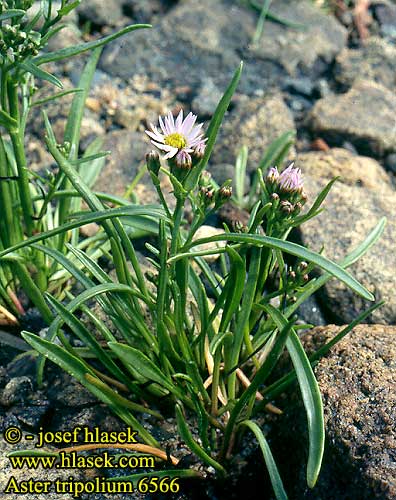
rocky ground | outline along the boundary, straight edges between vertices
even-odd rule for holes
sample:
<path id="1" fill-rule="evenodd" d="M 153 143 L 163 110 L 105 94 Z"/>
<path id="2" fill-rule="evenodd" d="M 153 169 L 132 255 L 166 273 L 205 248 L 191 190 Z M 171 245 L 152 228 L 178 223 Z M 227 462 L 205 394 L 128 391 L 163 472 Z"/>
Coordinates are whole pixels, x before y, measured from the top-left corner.
<path id="1" fill-rule="evenodd" d="M 365 257 L 351 267 L 351 272 L 385 304 L 367 320 L 370 324 L 359 328 L 318 365 L 317 371 L 326 406 L 328 451 L 318 489 L 312 493 L 296 488 L 294 499 L 347 500 L 396 499 L 395 413 L 396 347 L 395 335 L 396 309 L 395 279 L 396 207 L 395 181 L 396 167 L 396 1 L 371 0 L 366 28 L 356 29 L 352 11 L 341 0 L 334 14 L 312 0 L 273 0 L 271 7 L 273 13 L 288 20 L 293 26 L 267 20 L 259 42 L 252 44 L 258 18 L 257 12 L 234 0 L 84 0 L 70 20 L 70 25 L 51 42 L 53 48 L 68 46 L 135 22 L 153 23 L 153 29 L 138 31 L 110 44 L 103 52 L 88 101 L 83 126 L 82 150 L 96 137 L 104 137 L 104 148 L 113 152 L 95 187 L 123 196 L 139 170 L 150 145 L 144 132 L 147 125 L 169 110 L 192 110 L 203 121 L 209 121 L 226 85 L 241 60 L 245 63 L 242 79 L 224 122 L 209 168 L 218 183 L 232 176 L 236 156 L 243 144 L 249 148 L 248 173 L 252 174 L 269 144 L 284 132 L 295 131 L 297 139 L 289 157 L 302 169 L 308 194 L 311 200 L 332 177 L 340 176 L 325 204 L 326 212 L 305 226 L 293 237 L 318 251 L 324 245 L 326 256 L 339 260 L 359 244 L 382 216 L 387 216 L 387 227 L 381 240 Z M 305 319 L 319 325 L 348 323 L 368 305 L 337 282 L 331 280 L 302 312 Z M 48 417 L 46 405 L 35 405 L 34 423 L 7 394 L 30 384 L 18 370 L 0 374 L 0 428 L 11 420 L 32 429 Z M 32 167 L 39 170 L 51 166 L 51 160 L 42 145 L 42 121 L 38 110 L 29 131 L 29 156 Z M 60 64 L 53 70 L 62 76 L 66 88 L 77 86 L 84 58 Z M 61 103 L 50 107 L 49 115 L 60 142 L 70 100 L 67 96 Z M 142 202 L 156 200 L 148 179 L 144 176 L 135 192 Z M 313 332 L 320 338 L 335 333 L 337 326 L 325 326 Z M 71 417 L 67 406 L 61 410 L 68 422 Z M 38 92 L 45 95 L 49 90 L 42 88 Z"/>

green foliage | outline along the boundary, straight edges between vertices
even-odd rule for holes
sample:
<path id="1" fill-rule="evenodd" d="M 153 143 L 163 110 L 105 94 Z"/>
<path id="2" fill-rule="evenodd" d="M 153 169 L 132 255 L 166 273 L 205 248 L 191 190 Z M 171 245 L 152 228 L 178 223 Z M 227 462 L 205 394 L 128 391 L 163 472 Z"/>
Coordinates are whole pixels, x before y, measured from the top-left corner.
<path id="1" fill-rule="evenodd" d="M 35 106 L 43 106 L 70 93 L 75 95 L 70 111 L 62 145 L 55 145 L 64 152 L 91 187 L 104 163 L 105 152 L 100 152 L 100 145 L 97 141 L 88 148 L 87 155 L 76 163 L 84 105 L 101 50 L 104 45 L 129 32 L 150 26 L 146 25 L 134 25 L 101 39 L 53 52 L 44 51 L 50 38 L 58 33 L 65 25 L 60 24 L 63 18 L 79 5 L 78 1 L 63 0 L 56 12 L 52 0 L 42 1 L 37 14 L 31 14 L 32 0 L 1 0 L 0 5 L 0 21 L 2 25 L 0 36 L 0 207 L 2 215 L 0 226 L 0 249 L 8 253 L 11 247 L 18 247 L 26 238 L 62 226 L 71 214 L 80 210 L 82 199 L 69 189 L 71 183 L 61 171 L 56 174 L 48 173 L 44 176 L 39 176 L 30 170 L 25 153 L 25 130 L 31 108 Z M 53 317 L 41 294 L 48 289 L 60 298 L 64 294 L 68 276 L 39 251 L 25 248 L 23 252 L 18 252 L 18 260 L 8 257 L 2 260 L 0 270 L 0 296 L 4 305 L 12 314 L 19 315 L 24 312 L 17 296 L 22 289 L 41 313 L 44 320 L 49 323 Z M 46 63 L 78 55 L 91 50 L 93 52 L 82 75 L 79 88 L 61 92 L 45 99 L 35 101 L 35 79 L 62 89 L 62 82 L 43 67 Z M 45 240 L 48 248 L 67 254 L 66 244 L 69 240 L 78 245 L 78 229 L 70 233 L 60 232 L 57 239 Z M 104 239 L 99 236 L 88 249 L 89 256 L 97 255 L 96 245 L 101 245 Z"/>
<path id="2" fill-rule="evenodd" d="M 148 156 L 148 168 L 155 187 L 160 191 L 159 175 L 167 175 L 173 185 L 176 203 L 173 210 L 160 195 L 162 206 L 124 206 L 108 209 L 103 199 L 92 191 L 78 170 L 82 160 L 56 145 L 50 122 L 46 119 L 47 145 L 69 185 L 85 202 L 90 210 L 74 214 L 73 221 L 20 242 L 0 253 L 3 258 L 27 248 L 44 254 L 81 284 L 85 290 L 65 304 L 47 295 L 47 301 L 57 314 L 44 340 L 28 332 L 22 335 L 40 354 L 63 367 L 110 407 L 118 416 L 138 430 L 143 441 L 154 446 L 160 446 L 133 415 L 142 410 L 141 399 L 150 405 L 147 411 L 159 417 L 162 405 L 174 407 L 180 437 L 198 458 L 222 475 L 227 474 L 228 459 L 235 450 L 241 430 L 247 426 L 258 439 L 277 499 L 287 498 L 280 475 L 264 435 L 253 419 L 274 396 L 297 382 L 307 415 L 309 446 L 306 483 L 313 488 L 319 474 L 324 448 L 324 426 L 322 400 L 312 367 L 319 357 L 353 328 L 349 326 L 319 352 L 308 358 L 299 338 L 295 314 L 298 306 L 333 276 L 366 299 L 375 299 L 346 269 L 378 240 L 386 223 L 382 220 L 365 241 L 340 264 L 286 239 L 290 230 L 317 215 L 334 181 L 326 185 L 307 211 L 301 212 L 307 200 L 300 184 L 300 173 L 291 167 L 280 174 L 269 165 L 284 158 L 293 140 L 292 134 L 285 134 L 267 150 L 257 171 L 254 193 L 245 197 L 243 184 L 247 160 L 247 150 L 243 149 L 237 161 L 236 173 L 237 185 L 235 201 L 241 204 L 252 202 L 249 226 L 232 232 L 226 227 L 223 234 L 196 239 L 196 234 L 210 215 L 218 210 L 232 194 L 227 184 L 217 188 L 204 173 L 221 122 L 241 74 L 239 68 L 212 118 L 206 154 L 187 174 L 170 161 L 162 167 L 154 153 Z M 111 259 L 117 275 L 114 281 L 86 251 L 67 245 L 67 254 L 37 242 L 57 241 L 62 232 L 76 228 L 92 220 L 103 226 L 103 236 L 108 243 L 105 252 Z M 143 273 L 127 230 L 143 217 L 156 237 L 156 243 L 147 244 L 148 260 L 152 266 L 150 273 Z M 111 330 L 97 315 L 87 315 L 97 333 L 93 335 L 79 316 L 91 308 L 94 300 L 112 324 Z M 274 368 L 285 349 L 289 354 L 294 370 L 278 379 L 273 378 Z M 204 258 L 219 255 L 221 271 L 213 269 Z M 192 207 L 192 220 L 188 225 L 182 220 L 186 203 Z M 120 383 L 127 389 L 129 397 L 121 396 L 116 390 Z M 69 340 L 62 331 L 66 325 L 73 333 Z M 314 268 L 321 270 L 321 277 L 309 277 Z M 287 265 L 286 255 L 293 256 L 296 262 Z M 84 344 L 84 348 L 75 347 L 74 337 Z M 362 321 L 377 304 L 357 319 Z M 92 368 L 92 358 L 102 369 Z M 191 424 L 196 426 L 196 435 L 191 431 Z M 39 369 L 43 374 L 43 357 Z M 190 424 L 188 415 L 195 416 Z"/>
<path id="3" fill-rule="evenodd" d="M 249 429 L 258 441 L 277 500 L 288 499 L 279 472 L 265 436 L 254 418 L 279 394 L 297 383 L 306 412 L 308 433 L 307 485 L 312 489 L 318 478 L 324 450 L 324 423 L 322 402 L 313 367 L 317 360 L 380 304 L 375 304 L 317 352 L 308 357 L 299 338 L 298 306 L 334 277 L 368 301 L 375 297 L 346 270 L 378 240 L 386 223 L 382 219 L 363 243 L 339 264 L 304 246 L 288 241 L 289 232 L 322 212 L 322 205 L 336 178 L 326 185 L 308 210 L 299 171 L 291 166 L 280 174 L 273 165 L 281 165 L 294 141 L 294 134 L 288 131 L 270 145 L 256 169 L 249 194 L 244 193 L 249 151 L 243 147 L 236 161 L 234 197 L 229 181 L 218 187 L 205 172 L 223 119 L 242 75 L 242 64 L 238 67 L 213 116 L 205 140 L 191 146 L 192 158 L 180 148 L 170 159 L 161 162 L 155 151 L 147 156 L 147 170 L 161 201 L 159 205 L 136 205 L 105 193 L 94 193 L 92 187 L 108 152 L 101 151 L 101 140 L 94 141 L 81 158 L 79 154 L 80 131 L 85 101 L 103 45 L 126 33 L 148 25 L 133 25 L 105 38 L 57 51 L 38 54 L 59 29 L 58 22 L 79 3 L 62 0 L 60 9 L 54 14 L 51 0 L 43 1 L 38 16 L 29 17 L 30 0 L 0 1 L 0 20 L 6 27 L 0 39 L 0 127 L 0 208 L 4 217 L 0 220 L 0 295 L 11 311 L 21 311 L 13 290 L 22 287 L 49 325 L 45 338 L 25 331 L 22 336 L 39 353 L 38 380 L 43 381 L 45 359 L 51 360 L 74 377 L 125 422 L 139 432 L 140 439 L 152 447 L 162 446 L 134 414 L 145 412 L 158 419 L 173 407 L 179 435 L 191 452 L 221 476 L 227 476 L 230 456 L 236 452 L 242 433 Z M 34 100 L 34 78 L 62 88 L 61 81 L 41 67 L 46 63 L 77 55 L 92 50 L 74 95 L 62 144 L 57 142 L 47 115 L 43 112 L 47 147 L 60 170 L 43 178 L 29 171 L 24 150 L 25 126 L 32 106 L 43 106 L 51 100 Z M 219 235 L 197 238 L 198 230 L 229 200 L 249 210 L 250 216 L 247 226 L 226 227 Z M 132 241 L 136 235 L 152 235 L 153 239 L 146 246 L 146 262 L 152 267 L 144 271 Z M 261 14 L 255 41 L 259 40 L 265 18 L 284 23 L 269 10 L 270 2 L 248 2 Z M 94 221 L 102 228 L 95 237 L 79 241 L 79 228 Z M 175 205 L 169 205 L 161 189 L 160 176 L 167 176 L 173 188 Z M 284 351 L 288 353 L 294 368 L 280 377 L 275 369 Z M 114 276 L 97 263 L 102 254 L 110 261 Z M 178 476 L 194 477 L 195 471 L 177 471 Z M 188 225 L 184 216 L 187 205 L 192 211 Z M 220 266 L 212 266 L 207 257 L 217 258 Z M 51 99 L 59 99 L 71 91 L 61 91 Z M 80 287 L 67 286 L 71 277 Z M 94 304 L 103 314 L 93 313 Z M 159 149 L 170 145 L 164 139 Z M 176 471 L 165 471 L 172 478 Z"/>

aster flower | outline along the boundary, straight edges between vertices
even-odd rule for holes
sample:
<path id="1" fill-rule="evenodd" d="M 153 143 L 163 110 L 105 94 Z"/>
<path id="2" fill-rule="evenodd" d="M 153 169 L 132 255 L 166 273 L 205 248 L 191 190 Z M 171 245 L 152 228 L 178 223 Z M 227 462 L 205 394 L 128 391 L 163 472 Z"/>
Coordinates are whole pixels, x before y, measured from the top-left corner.
<path id="1" fill-rule="evenodd" d="M 300 168 L 294 168 L 294 163 L 293 163 L 283 171 L 279 176 L 278 182 L 280 190 L 285 192 L 296 193 L 301 193 L 303 189 L 303 182 Z"/>
<path id="2" fill-rule="evenodd" d="M 175 121 L 171 112 L 163 119 L 159 117 L 160 130 L 152 124 L 150 124 L 151 130 L 146 130 L 147 135 L 150 137 L 151 141 L 157 148 L 166 153 L 163 159 L 168 159 L 175 158 L 176 164 L 182 168 L 190 168 L 192 164 L 191 154 L 199 158 L 202 157 L 207 139 L 203 137 L 202 124 L 196 125 L 197 116 L 190 112 L 183 120 L 183 110 L 181 110 Z"/>

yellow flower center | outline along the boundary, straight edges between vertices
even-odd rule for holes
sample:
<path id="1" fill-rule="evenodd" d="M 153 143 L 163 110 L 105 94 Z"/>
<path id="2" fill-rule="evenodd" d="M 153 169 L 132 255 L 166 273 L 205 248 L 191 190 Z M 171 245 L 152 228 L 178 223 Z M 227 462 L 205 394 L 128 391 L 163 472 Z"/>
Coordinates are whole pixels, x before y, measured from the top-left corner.
<path id="1" fill-rule="evenodd" d="M 187 142 L 184 136 L 179 133 L 176 132 L 171 134 L 166 137 L 165 138 L 165 144 L 176 148 L 180 150 L 184 148 L 187 144 Z"/>

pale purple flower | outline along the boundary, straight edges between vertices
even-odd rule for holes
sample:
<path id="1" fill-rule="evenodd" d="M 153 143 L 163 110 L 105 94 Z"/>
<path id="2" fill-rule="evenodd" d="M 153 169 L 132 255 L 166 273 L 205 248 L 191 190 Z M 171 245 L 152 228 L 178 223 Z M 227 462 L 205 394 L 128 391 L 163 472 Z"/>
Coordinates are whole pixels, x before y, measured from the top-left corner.
<path id="1" fill-rule="evenodd" d="M 163 159 L 168 159 L 173 158 L 177 155 L 184 163 L 189 158 L 185 155 L 196 154 L 201 154 L 205 147 L 206 140 L 202 130 L 203 124 L 195 125 L 197 117 L 190 112 L 183 121 L 183 110 L 181 110 L 175 121 L 171 112 L 163 119 L 159 117 L 160 130 L 150 123 L 151 131 L 146 130 L 147 135 L 150 137 L 151 141 L 157 148 L 166 153 Z"/>
<path id="2" fill-rule="evenodd" d="M 293 163 L 283 171 L 280 175 L 278 181 L 279 187 L 282 191 L 289 192 L 302 192 L 303 186 L 303 182 L 300 168 L 294 168 L 294 163 Z"/>

